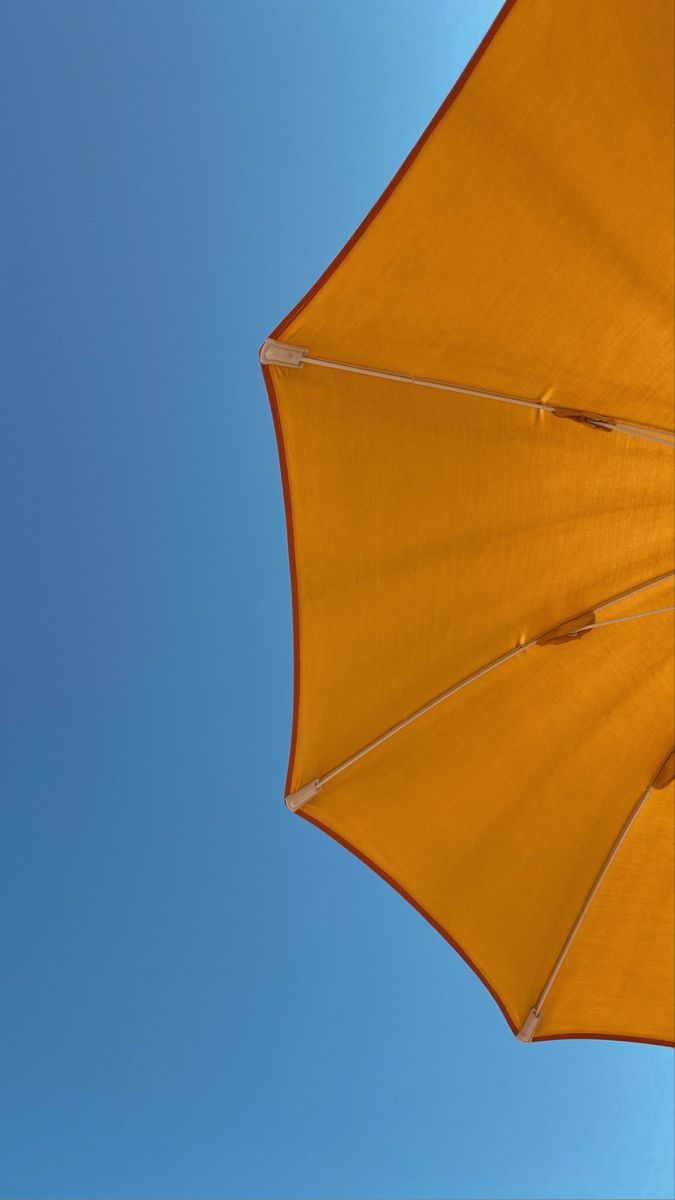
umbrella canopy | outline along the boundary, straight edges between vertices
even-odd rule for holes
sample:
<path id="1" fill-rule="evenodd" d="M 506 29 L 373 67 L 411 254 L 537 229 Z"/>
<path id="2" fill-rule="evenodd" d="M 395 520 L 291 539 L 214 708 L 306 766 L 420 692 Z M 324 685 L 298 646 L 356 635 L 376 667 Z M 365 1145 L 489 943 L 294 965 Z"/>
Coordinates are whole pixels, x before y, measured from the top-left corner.
<path id="1" fill-rule="evenodd" d="M 261 359 L 275 422 L 285 494 L 294 611 L 295 687 L 287 805 L 358 855 L 408 899 L 473 967 L 522 1041 L 564 1037 L 606 1037 L 673 1042 L 673 708 L 672 9 L 669 1 L 510 0 L 394 180 L 335 261 L 263 345 Z"/>

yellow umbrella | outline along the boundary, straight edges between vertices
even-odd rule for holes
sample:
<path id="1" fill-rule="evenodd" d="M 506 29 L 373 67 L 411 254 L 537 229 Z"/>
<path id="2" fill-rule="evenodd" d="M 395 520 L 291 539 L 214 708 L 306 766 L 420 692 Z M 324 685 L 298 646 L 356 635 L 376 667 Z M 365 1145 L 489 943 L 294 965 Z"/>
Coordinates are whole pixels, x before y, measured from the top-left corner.
<path id="1" fill-rule="evenodd" d="M 295 656 L 294 714 L 286 803 L 368 863 L 424 915 L 481 977 L 521 1041 L 566 1037 L 608 1037 L 664 1043 L 673 1042 L 673 829 L 672 10 L 670 0 L 510 0 L 396 177 L 334 262 L 264 344 L 261 359 L 275 421 L 285 494 L 293 599 Z"/>

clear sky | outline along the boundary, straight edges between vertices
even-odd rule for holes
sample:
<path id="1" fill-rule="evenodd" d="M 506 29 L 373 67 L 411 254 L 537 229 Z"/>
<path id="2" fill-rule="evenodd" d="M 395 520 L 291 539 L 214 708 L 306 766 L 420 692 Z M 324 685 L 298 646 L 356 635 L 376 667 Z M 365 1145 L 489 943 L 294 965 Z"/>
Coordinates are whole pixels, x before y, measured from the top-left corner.
<path id="1" fill-rule="evenodd" d="M 673 1059 L 669 1051 L 627 1044 L 570 1042 L 521 1047 L 469 969 L 398 896 L 337 845 L 286 811 L 281 800 L 290 723 L 291 635 L 284 521 L 274 435 L 257 362 L 257 346 L 330 260 L 381 191 L 453 83 L 499 6 L 492 0 L 0 0 L 2 190 L 0 471 L 2 723 L 0 830 L 0 1194 L 4 1197 L 271 1197 L 658 1198 L 672 1196 Z"/>

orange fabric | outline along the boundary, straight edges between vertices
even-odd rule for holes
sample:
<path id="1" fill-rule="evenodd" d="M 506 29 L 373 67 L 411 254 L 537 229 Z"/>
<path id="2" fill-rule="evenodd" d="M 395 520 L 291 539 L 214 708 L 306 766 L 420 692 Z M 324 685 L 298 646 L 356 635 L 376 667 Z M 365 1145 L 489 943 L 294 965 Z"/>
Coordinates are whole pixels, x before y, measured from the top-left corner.
<path id="1" fill-rule="evenodd" d="M 662 428 L 672 428 L 672 11 L 663 0 L 642 6 L 518 0 L 506 6 L 483 47 L 374 211 L 319 283 L 273 334 L 317 357 L 507 393 Z M 282 462 L 294 598 L 295 700 L 288 792 L 330 771 L 405 717 L 500 655 L 594 611 L 598 621 L 672 604 L 672 579 L 597 612 L 602 602 L 673 569 L 673 448 L 531 409 L 308 365 L 264 368 Z M 534 645 L 452 696 L 327 782 L 300 812 L 359 855 L 408 898 L 473 965 L 517 1031 L 532 1007 L 623 823 L 673 745 L 673 627 L 670 613 L 598 628 L 566 641 Z M 606 1036 L 673 1041 L 673 889 L 671 789 L 652 793 L 609 871 L 544 1005 L 537 1036 Z"/>

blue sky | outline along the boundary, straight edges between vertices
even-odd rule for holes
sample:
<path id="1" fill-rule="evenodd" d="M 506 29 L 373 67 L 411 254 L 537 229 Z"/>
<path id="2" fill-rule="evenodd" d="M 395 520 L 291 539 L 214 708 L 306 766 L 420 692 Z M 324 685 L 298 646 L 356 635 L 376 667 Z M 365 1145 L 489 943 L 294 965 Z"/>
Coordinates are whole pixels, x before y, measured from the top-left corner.
<path id="1" fill-rule="evenodd" d="M 2 0 L 0 7 L 0 134 L 4 172 L 0 258 L 2 702 L 0 784 L 0 1195 L 16 1197 L 272 1197 L 659 1198 L 672 1196 L 673 1064 L 668 1050 L 623 1044 L 570 1042 L 523 1048 L 513 1039 L 495 1005 L 458 957 L 402 900 L 337 845 L 288 813 L 281 802 L 290 721 L 291 633 L 283 508 L 273 432 L 256 357 L 262 339 L 328 263 L 392 175 L 454 81 L 497 10 L 496 2 L 419 0 Z"/>

